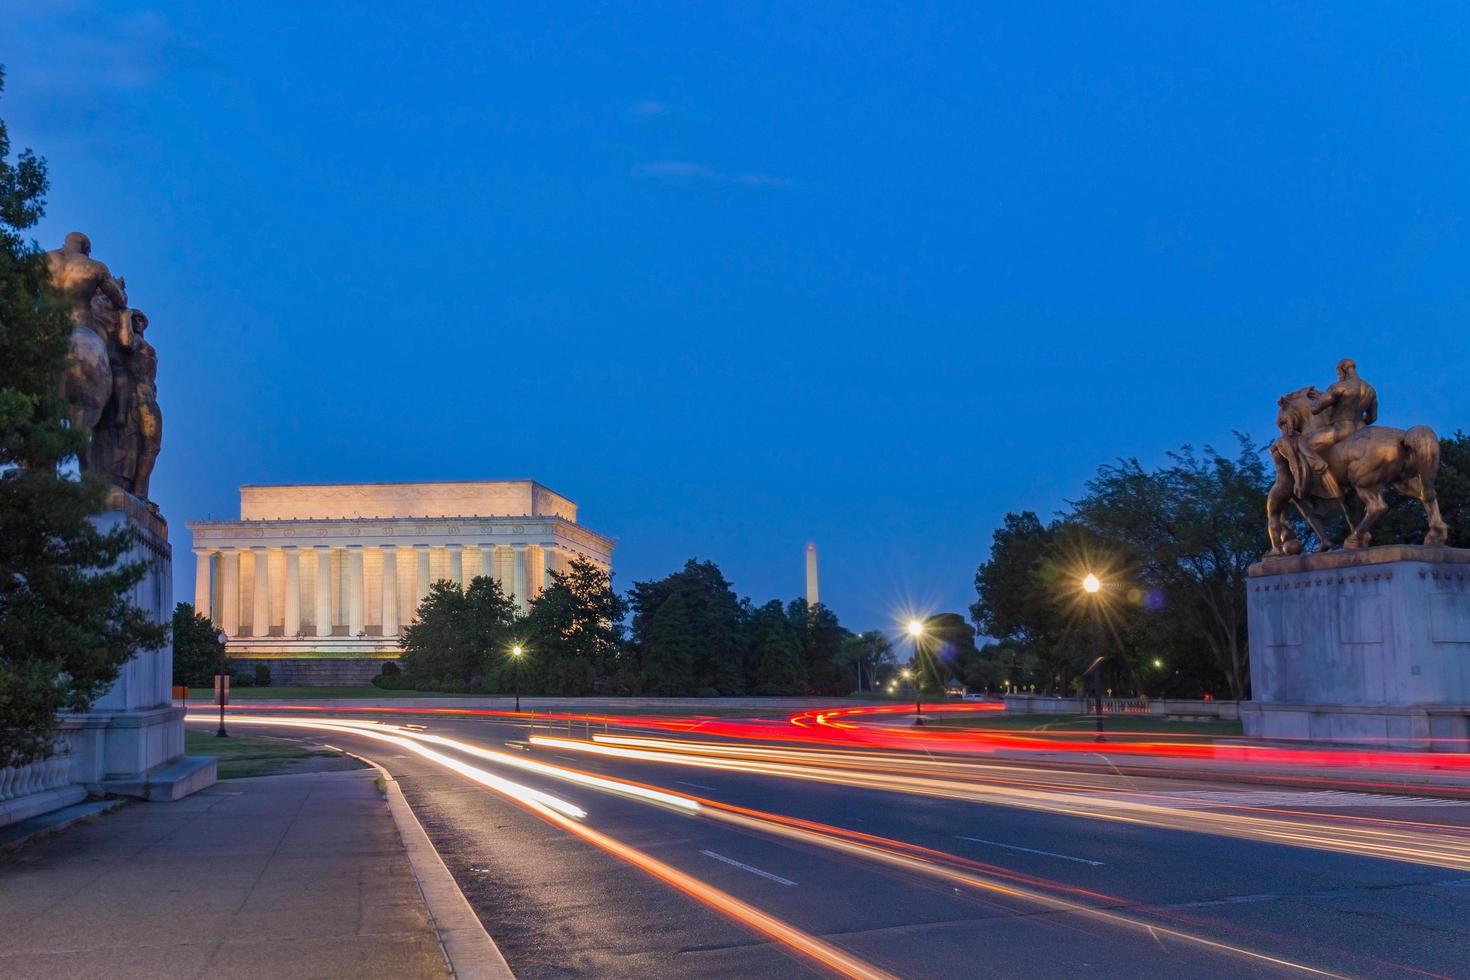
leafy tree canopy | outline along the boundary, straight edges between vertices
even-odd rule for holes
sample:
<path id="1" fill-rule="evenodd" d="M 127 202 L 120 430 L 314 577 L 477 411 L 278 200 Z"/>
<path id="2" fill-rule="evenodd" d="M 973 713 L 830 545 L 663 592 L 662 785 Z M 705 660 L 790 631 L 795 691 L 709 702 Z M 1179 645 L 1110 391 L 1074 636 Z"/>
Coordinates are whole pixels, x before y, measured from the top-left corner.
<path id="1" fill-rule="evenodd" d="M 172 617 L 173 663 L 173 684 L 194 687 L 210 687 L 220 664 L 221 646 L 217 637 L 218 631 L 215 625 L 208 617 L 198 614 L 190 603 L 178 603 Z"/>

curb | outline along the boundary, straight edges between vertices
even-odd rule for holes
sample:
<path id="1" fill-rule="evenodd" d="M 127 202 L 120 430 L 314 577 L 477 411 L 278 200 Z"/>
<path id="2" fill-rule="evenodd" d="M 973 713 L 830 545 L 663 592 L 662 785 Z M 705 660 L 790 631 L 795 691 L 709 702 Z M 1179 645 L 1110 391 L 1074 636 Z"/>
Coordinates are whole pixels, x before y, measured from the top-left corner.
<path id="1" fill-rule="evenodd" d="M 393 776 L 383 767 L 369 759 L 343 750 L 346 754 L 365 762 L 380 773 L 390 810 L 406 850 L 416 881 L 453 976 L 460 980 L 514 980 L 514 975 L 498 947 L 486 931 L 416 817 Z"/>

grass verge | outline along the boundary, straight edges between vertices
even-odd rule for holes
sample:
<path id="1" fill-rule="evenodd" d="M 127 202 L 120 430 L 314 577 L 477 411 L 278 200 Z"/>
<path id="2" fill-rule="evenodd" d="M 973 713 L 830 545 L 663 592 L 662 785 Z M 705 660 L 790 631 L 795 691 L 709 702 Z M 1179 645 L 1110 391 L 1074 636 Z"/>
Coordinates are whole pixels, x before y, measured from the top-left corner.
<path id="1" fill-rule="evenodd" d="M 216 738 L 213 731 L 188 729 L 185 734 L 185 751 L 187 755 L 214 756 L 218 761 L 218 779 L 243 778 L 313 770 L 319 768 L 342 769 L 361 767 L 361 763 L 350 757 L 290 740 L 253 736 L 231 735 L 227 738 Z"/>

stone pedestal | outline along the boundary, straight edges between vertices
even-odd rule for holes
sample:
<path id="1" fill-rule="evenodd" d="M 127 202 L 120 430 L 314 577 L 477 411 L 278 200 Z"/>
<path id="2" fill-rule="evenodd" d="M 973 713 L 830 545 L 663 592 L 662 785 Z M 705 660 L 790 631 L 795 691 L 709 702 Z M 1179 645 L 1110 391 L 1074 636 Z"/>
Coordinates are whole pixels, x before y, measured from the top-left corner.
<path id="1" fill-rule="evenodd" d="M 1470 549 L 1418 546 L 1384 546 L 1357 551 L 1341 551 L 1264 560 L 1249 569 L 1248 604 L 1253 701 L 1240 705 L 1246 734 L 1254 737 L 1451 751 L 1470 751 Z"/>
<path id="2" fill-rule="evenodd" d="M 171 695 L 173 655 L 171 641 L 158 649 L 139 651 L 122 669 L 116 682 L 85 714 L 69 716 L 73 727 L 92 733 L 92 744 L 75 746 L 72 779 L 95 789 L 155 799 L 176 799 L 214 782 L 214 759 L 184 757 L 183 708 L 173 706 Z M 116 488 L 109 494 L 107 510 L 92 520 L 103 532 L 126 526 L 133 542 L 123 562 L 148 561 L 149 571 L 135 587 L 131 600 L 157 623 L 170 624 L 173 610 L 171 555 L 166 522 L 144 502 Z"/>

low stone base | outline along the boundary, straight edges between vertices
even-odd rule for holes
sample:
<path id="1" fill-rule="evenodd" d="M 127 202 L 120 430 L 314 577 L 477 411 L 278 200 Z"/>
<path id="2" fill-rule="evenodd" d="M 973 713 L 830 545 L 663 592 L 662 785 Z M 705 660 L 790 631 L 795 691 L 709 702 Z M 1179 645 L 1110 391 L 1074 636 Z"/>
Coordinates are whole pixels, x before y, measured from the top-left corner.
<path id="1" fill-rule="evenodd" d="M 85 799 L 88 794 L 86 789 L 76 784 L 64 786 L 33 793 L 0 802 L 0 827 L 4 827 L 36 816 L 73 805 Z"/>
<path id="2" fill-rule="evenodd" d="M 1240 712 L 1245 734 L 1254 738 L 1348 745 L 1362 745 L 1420 751 L 1470 752 L 1470 705 L 1331 705 L 1327 704 L 1242 702 Z"/>
<path id="3" fill-rule="evenodd" d="M 212 757 L 185 756 L 140 775 L 118 779 L 103 780 L 101 786 L 106 793 L 140 798 L 156 802 L 168 802 L 175 801 L 214 784 L 217 780 L 217 760 Z"/>
<path id="4" fill-rule="evenodd" d="M 296 658 L 273 656 L 244 656 L 231 659 L 237 673 L 250 673 L 256 664 L 265 664 L 271 671 L 271 686 L 340 687 L 356 687 L 370 684 L 372 678 L 380 674 L 384 663 L 396 661 L 397 657 L 366 657 L 358 656 L 337 658 L 325 657 Z"/>

